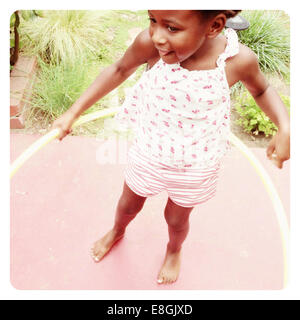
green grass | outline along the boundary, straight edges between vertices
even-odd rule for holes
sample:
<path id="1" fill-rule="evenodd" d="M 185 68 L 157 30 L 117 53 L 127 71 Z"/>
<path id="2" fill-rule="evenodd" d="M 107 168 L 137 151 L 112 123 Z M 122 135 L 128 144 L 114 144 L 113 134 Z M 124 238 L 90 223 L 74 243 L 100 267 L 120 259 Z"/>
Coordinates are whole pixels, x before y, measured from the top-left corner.
<path id="1" fill-rule="evenodd" d="M 247 30 L 239 31 L 238 34 L 240 42 L 247 46 L 256 53 L 261 68 L 263 72 L 277 73 L 283 76 L 289 76 L 290 48 L 289 25 L 289 17 L 281 11 L 252 10 L 250 11 L 244 11 L 240 14 L 249 21 L 250 26 Z"/>
<path id="2" fill-rule="evenodd" d="M 30 106 L 33 109 L 42 111 L 45 116 L 45 121 L 52 121 L 67 110 L 79 97 L 86 88 L 88 87 L 98 74 L 98 69 L 94 62 L 80 58 L 77 59 L 75 64 L 66 62 L 58 64 L 47 64 L 41 60 L 39 61 L 40 69 L 37 76 L 33 90 Z M 105 99 L 101 101 L 104 103 Z"/>
<path id="3" fill-rule="evenodd" d="M 290 82 L 290 23 L 289 16 L 282 11 L 258 10 L 247 10 L 241 12 L 241 15 L 249 21 L 250 27 L 246 30 L 236 32 L 238 33 L 239 41 L 250 48 L 257 56 L 261 70 L 269 77 L 274 77 L 279 79 L 288 86 Z M 241 82 L 237 82 L 231 89 L 232 97 L 238 96 L 244 88 Z"/>
<path id="4" fill-rule="evenodd" d="M 67 55 L 63 58 L 51 58 L 44 59 L 47 53 L 34 49 L 39 58 L 39 69 L 36 81 L 34 85 L 32 98 L 27 108 L 27 116 L 26 127 L 34 126 L 34 119 L 39 119 L 39 126 L 46 127 L 68 109 L 94 80 L 99 73 L 100 69 L 111 64 L 121 57 L 127 48 L 126 42 L 129 38 L 128 30 L 138 27 L 142 29 L 147 28 L 148 22 L 145 12 L 117 11 L 102 11 L 99 15 L 101 22 L 101 28 L 106 34 L 106 38 L 102 40 L 105 45 L 99 47 L 96 54 L 91 55 L 85 50 L 78 51 L 78 54 Z M 142 73 L 144 66 L 141 66 L 137 71 L 134 79 L 128 79 L 118 87 L 117 92 L 120 105 L 124 99 L 124 88 L 131 86 L 135 83 Z M 91 134 L 96 134 L 103 125 L 103 120 L 99 120 L 84 125 L 79 129 L 74 130 L 74 133 L 83 133 L 81 129 L 85 128 L 84 133 Z M 111 107 L 109 103 L 111 94 L 108 94 L 85 112 L 86 114 L 106 107 Z M 47 12 L 42 12 L 45 17 Z M 41 49 L 44 45 L 38 45 Z"/>
<path id="5" fill-rule="evenodd" d="M 113 53 L 110 59 L 106 59 L 107 63 L 113 63 L 116 58 L 120 58 L 127 48 L 126 43 L 129 37 L 128 31 L 133 28 L 139 28 L 144 29 L 148 27 L 149 23 L 146 13 L 146 11 L 140 11 L 134 12 L 126 10 L 109 10 L 102 18 L 102 27 L 106 30 L 113 30 L 114 34 L 114 39 L 110 42 L 109 47 L 109 51 Z"/>
<path id="6" fill-rule="evenodd" d="M 20 27 L 20 31 L 24 54 L 33 55 L 37 55 L 42 58 L 45 62 L 58 64 L 65 61 L 71 62 L 76 60 L 78 56 L 84 56 L 97 57 L 102 47 L 106 45 L 105 41 L 106 37 L 105 32 L 101 24 L 101 18 L 105 12 L 101 11 L 93 11 L 71 10 L 60 11 L 53 10 L 49 11 L 43 11 L 42 16 L 35 16 L 30 19 L 22 19 Z"/>
<path id="7" fill-rule="evenodd" d="M 238 32 L 239 41 L 247 46 L 256 53 L 261 68 L 269 82 L 275 81 L 281 83 L 280 88 L 278 91 L 289 110 L 289 97 L 281 93 L 281 89 L 289 86 L 290 82 L 290 25 L 289 16 L 282 11 L 260 11 L 250 10 L 248 11 L 242 11 L 241 15 L 249 21 L 250 27 L 246 30 Z M 274 135 L 277 131 L 276 127 L 265 115 L 256 104 L 254 100 L 249 93 L 245 94 L 245 87 L 239 82 L 231 88 L 232 97 L 236 109 L 240 117 L 236 122 L 245 132 L 256 135 L 263 132 L 267 136 Z"/>

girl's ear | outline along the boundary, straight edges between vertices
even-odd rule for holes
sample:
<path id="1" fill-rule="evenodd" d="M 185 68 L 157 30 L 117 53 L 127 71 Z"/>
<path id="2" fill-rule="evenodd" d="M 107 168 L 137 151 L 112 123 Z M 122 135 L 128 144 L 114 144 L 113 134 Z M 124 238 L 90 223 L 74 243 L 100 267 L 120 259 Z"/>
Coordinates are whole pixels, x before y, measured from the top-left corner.
<path id="1" fill-rule="evenodd" d="M 225 14 L 221 13 L 220 13 L 211 20 L 210 27 L 208 32 L 207 35 L 208 38 L 214 38 L 224 29 L 226 22 L 227 19 Z"/>

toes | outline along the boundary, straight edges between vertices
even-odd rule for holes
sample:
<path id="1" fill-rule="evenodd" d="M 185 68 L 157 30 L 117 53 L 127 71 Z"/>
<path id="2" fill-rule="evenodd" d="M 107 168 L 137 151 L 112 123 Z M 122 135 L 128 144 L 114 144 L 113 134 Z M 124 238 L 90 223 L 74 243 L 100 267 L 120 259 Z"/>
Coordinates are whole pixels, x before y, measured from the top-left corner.
<path id="1" fill-rule="evenodd" d="M 95 262 L 99 262 L 100 260 L 100 259 L 99 255 L 96 254 L 93 247 L 92 249 L 91 247 L 90 252 L 90 254 L 92 258 Z"/>
<path id="2" fill-rule="evenodd" d="M 176 280 L 176 278 L 170 278 L 168 283 L 171 284 L 175 282 Z"/>
<path id="3" fill-rule="evenodd" d="M 97 254 L 92 254 L 92 257 L 95 262 L 99 262 L 101 260 L 102 256 L 101 254 L 95 255 Z"/>
<path id="4" fill-rule="evenodd" d="M 92 259 L 96 262 L 100 261 L 98 260 L 100 259 L 96 256 L 95 255 L 91 255 Z"/>
<path id="5" fill-rule="evenodd" d="M 163 284 L 165 282 L 165 278 L 163 274 L 160 274 L 157 279 L 158 284 Z"/>
<path id="6" fill-rule="evenodd" d="M 100 257 L 98 256 L 92 255 L 92 257 L 95 262 L 99 262 L 100 261 Z"/>
<path id="7" fill-rule="evenodd" d="M 165 284 L 169 283 L 169 278 L 164 274 L 160 274 L 158 278 L 157 279 L 158 284 Z"/>
<path id="8" fill-rule="evenodd" d="M 171 284 L 175 282 L 176 282 L 177 278 L 178 277 L 169 277 L 165 275 L 160 275 L 157 279 L 157 283 L 160 284 Z"/>

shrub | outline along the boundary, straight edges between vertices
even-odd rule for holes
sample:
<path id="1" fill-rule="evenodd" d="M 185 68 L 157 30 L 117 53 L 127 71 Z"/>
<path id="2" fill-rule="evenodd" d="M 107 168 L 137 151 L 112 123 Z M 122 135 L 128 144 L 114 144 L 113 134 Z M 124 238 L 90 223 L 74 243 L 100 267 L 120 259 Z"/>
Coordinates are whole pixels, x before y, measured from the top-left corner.
<path id="1" fill-rule="evenodd" d="M 235 122 L 242 127 L 245 132 L 250 133 L 257 135 L 260 133 L 264 133 L 267 137 L 271 135 L 272 136 L 277 132 L 277 128 L 275 125 L 265 114 L 257 105 L 253 97 L 246 91 L 241 95 L 237 99 L 237 103 L 234 107 L 240 116 L 240 118 Z M 290 109 L 290 98 L 287 96 L 281 95 L 281 98 L 288 109 L 288 112 Z"/>
<path id="2" fill-rule="evenodd" d="M 240 14 L 249 21 L 250 25 L 248 29 L 238 32 L 240 42 L 247 46 L 256 53 L 261 68 L 263 72 L 277 73 L 283 76 L 287 76 L 289 72 L 290 52 L 289 25 L 289 17 L 282 11 L 278 11 L 252 10 L 250 11 L 244 11 Z"/>
<path id="3" fill-rule="evenodd" d="M 102 47 L 106 46 L 105 37 L 105 33 L 101 26 L 101 21 L 104 11 L 91 11 L 73 10 L 57 11 L 53 10 L 51 11 L 43 11 L 39 16 L 37 15 L 29 19 L 23 19 L 20 28 L 20 32 L 24 46 L 23 50 L 25 54 L 40 56 L 45 62 L 57 63 L 68 60 L 73 61 L 79 56 L 85 55 L 97 57 Z M 27 14 L 23 12 L 23 17 Z"/>

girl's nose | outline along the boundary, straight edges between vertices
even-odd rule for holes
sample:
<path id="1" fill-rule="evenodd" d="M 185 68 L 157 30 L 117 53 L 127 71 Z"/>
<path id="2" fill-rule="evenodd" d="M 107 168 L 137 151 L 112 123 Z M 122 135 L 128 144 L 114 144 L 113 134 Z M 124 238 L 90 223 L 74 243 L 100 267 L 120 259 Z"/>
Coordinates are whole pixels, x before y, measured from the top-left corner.
<path id="1" fill-rule="evenodd" d="M 153 40 L 154 44 L 162 45 L 166 43 L 167 41 L 166 37 L 164 35 L 161 31 L 157 30 L 156 29 L 154 33 L 153 31 L 152 38 L 152 42 Z"/>

